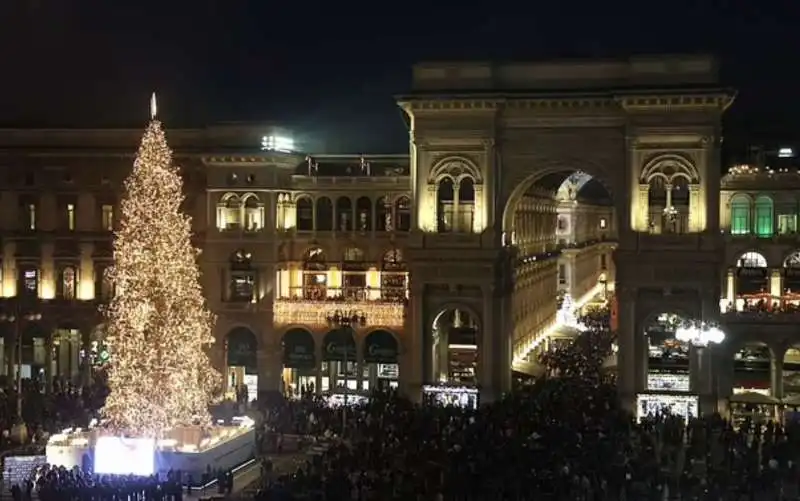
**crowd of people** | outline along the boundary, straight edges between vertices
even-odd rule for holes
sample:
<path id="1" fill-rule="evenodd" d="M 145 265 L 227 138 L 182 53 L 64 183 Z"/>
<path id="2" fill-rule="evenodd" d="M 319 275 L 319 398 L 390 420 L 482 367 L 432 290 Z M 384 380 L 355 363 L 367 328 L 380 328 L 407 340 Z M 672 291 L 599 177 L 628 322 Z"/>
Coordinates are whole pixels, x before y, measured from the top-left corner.
<path id="1" fill-rule="evenodd" d="M 180 474 L 171 472 L 164 477 L 152 476 L 147 477 L 137 476 L 99 475 L 90 474 L 77 469 L 45 466 L 36 471 L 35 475 L 25 486 L 12 486 L 12 496 L 14 500 L 31 500 L 34 489 L 40 501 L 58 501 L 89 500 L 93 501 L 116 500 L 179 501 L 184 497 Z"/>
<path id="2" fill-rule="evenodd" d="M 90 385 L 79 386 L 65 380 L 55 379 L 48 391 L 44 391 L 41 381 L 26 379 L 22 380 L 21 389 L 21 399 L 22 421 L 27 425 L 24 440 L 20 443 L 22 437 L 16 436 L 11 432 L 19 421 L 18 412 L 18 395 L 15 381 L 8 381 L 4 384 L 0 384 L 0 451 L 23 446 L 43 444 L 48 435 L 68 427 L 85 426 L 95 417 L 105 401 L 108 390 L 103 379 L 99 378 Z"/>
<path id="3" fill-rule="evenodd" d="M 800 467 L 800 426 L 743 422 L 736 427 L 719 416 L 704 417 L 687 423 L 666 411 L 637 420 L 620 404 L 612 372 L 603 367 L 615 345 L 607 309 L 587 312 L 579 321 L 586 329 L 572 341 L 540 354 L 545 376 L 477 409 L 418 405 L 391 393 L 376 393 L 364 404 L 350 409 L 345 423 L 339 409 L 326 407 L 313 399 L 262 401 L 265 411 L 259 429 L 260 445 L 271 452 L 281 451 L 283 436 L 324 436 L 335 438 L 324 452 L 309 456 L 296 471 L 271 473 L 254 496 L 257 501 L 326 500 L 377 501 L 405 500 L 480 501 L 568 500 L 587 501 L 649 500 L 751 500 L 778 501 L 798 499 Z M 176 478 L 104 477 L 60 469 L 46 469 L 27 489 L 35 488 L 41 499 L 177 499 L 182 495 Z M 24 498 L 25 485 L 16 490 Z"/>
<path id="4" fill-rule="evenodd" d="M 422 500 L 462 501 L 483 500 L 685 500 L 797 500 L 800 457 L 800 427 L 746 422 L 736 428 L 719 416 L 697 419 L 689 423 L 665 411 L 638 421 L 619 402 L 613 377 L 602 367 L 614 348 L 607 310 L 596 310 L 580 319 L 586 330 L 571 343 L 542 354 L 547 376 L 501 400 L 475 410 L 452 407 L 419 406 L 391 394 L 374 395 L 367 404 L 351 411 L 345 438 L 321 455 L 311 457 L 296 471 L 270 480 L 254 495 L 257 501 L 321 500 L 344 499 L 357 501 Z M 274 413 L 274 430 L 286 425 L 291 431 L 341 434 L 337 410 L 320 410 L 307 403 L 289 404 Z"/>

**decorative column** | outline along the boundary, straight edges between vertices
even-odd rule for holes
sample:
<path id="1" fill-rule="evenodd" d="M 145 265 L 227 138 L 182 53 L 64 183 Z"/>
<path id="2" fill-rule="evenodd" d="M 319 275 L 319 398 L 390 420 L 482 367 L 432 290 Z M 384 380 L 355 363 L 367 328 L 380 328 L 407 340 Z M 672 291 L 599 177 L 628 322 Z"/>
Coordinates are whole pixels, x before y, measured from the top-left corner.
<path id="1" fill-rule="evenodd" d="M 479 184 L 474 184 L 474 196 L 475 204 L 473 218 L 473 226 L 470 230 L 474 233 L 481 233 L 485 227 L 487 205 L 484 202 L 484 191 L 483 186 Z"/>
<path id="2" fill-rule="evenodd" d="M 776 349 L 770 346 L 770 351 L 772 355 L 770 368 L 771 378 L 771 393 L 773 397 L 780 400 L 784 398 L 784 386 L 783 382 L 784 378 L 784 359 L 786 350 L 781 347 Z"/>
<path id="3" fill-rule="evenodd" d="M 717 407 L 719 413 L 723 416 L 728 415 L 728 402 L 733 393 L 734 375 L 734 355 L 728 345 L 723 344 L 717 347 L 714 351 L 715 355 L 716 371 L 717 378 L 716 385 Z"/>
<path id="4" fill-rule="evenodd" d="M 691 184 L 689 187 L 689 232 L 694 233 L 700 232 L 703 230 L 702 225 L 702 220 L 700 212 L 700 186 L 697 184 Z M 710 207 L 708 210 L 712 210 Z"/>
<path id="5" fill-rule="evenodd" d="M 734 271 L 733 269 L 728 269 L 727 273 L 726 282 L 726 296 L 727 300 L 730 304 L 734 311 L 736 310 L 736 283 Z"/>
<path id="6" fill-rule="evenodd" d="M 774 297 L 781 297 L 783 294 L 783 277 L 780 268 L 774 268 L 770 270 L 769 284 L 770 288 L 770 294 Z"/>
<path id="7" fill-rule="evenodd" d="M 401 392 L 408 398 L 417 402 L 421 401 L 421 391 L 423 383 L 432 381 L 432 341 L 426 333 L 426 329 L 424 317 L 424 286 L 412 275 L 410 287 L 411 291 L 410 313 L 405 321 L 404 329 L 405 333 L 404 340 L 399 359 L 399 384 Z"/>
<path id="8" fill-rule="evenodd" d="M 649 184 L 640 184 L 638 192 L 638 201 L 636 209 L 637 218 L 636 225 L 636 230 L 645 232 L 648 231 L 649 225 Z"/>
<path id="9" fill-rule="evenodd" d="M 492 286 L 482 286 L 483 297 L 482 316 L 480 324 L 480 337 L 477 341 L 479 351 L 478 362 L 478 380 L 480 388 L 480 403 L 489 403 L 500 397 L 495 373 L 497 370 L 495 357 L 496 345 L 499 341 L 494 337 L 495 331 L 493 321 Z"/>

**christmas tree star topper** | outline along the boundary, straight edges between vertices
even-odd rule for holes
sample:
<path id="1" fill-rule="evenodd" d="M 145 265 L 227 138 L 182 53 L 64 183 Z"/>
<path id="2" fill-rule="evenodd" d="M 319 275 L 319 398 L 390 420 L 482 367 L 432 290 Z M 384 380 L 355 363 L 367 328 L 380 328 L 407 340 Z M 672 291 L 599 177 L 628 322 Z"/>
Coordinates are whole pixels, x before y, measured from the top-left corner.
<path id="1" fill-rule="evenodd" d="M 157 103 L 156 94 L 154 91 L 151 96 L 150 105 L 150 107 L 151 119 L 155 120 L 157 115 Z"/>

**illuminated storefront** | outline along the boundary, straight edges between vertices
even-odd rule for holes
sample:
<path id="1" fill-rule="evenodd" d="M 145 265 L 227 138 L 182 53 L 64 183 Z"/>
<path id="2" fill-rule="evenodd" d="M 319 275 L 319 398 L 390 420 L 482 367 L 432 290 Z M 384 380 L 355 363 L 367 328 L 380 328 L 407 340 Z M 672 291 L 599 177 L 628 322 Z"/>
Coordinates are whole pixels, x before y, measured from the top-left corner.
<path id="1" fill-rule="evenodd" d="M 423 385 L 423 398 L 425 402 L 435 405 L 447 406 L 451 406 L 474 409 L 478 408 L 479 398 L 479 393 L 477 388 L 465 386 L 451 386 Z"/>
<path id="2" fill-rule="evenodd" d="M 364 374 L 366 378 L 362 384 L 362 390 L 369 391 L 376 389 L 380 390 L 397 387 L 399 375 L 398 357 L 399 349 L 397 339 L 392 333 L 385 330 L 377 330 L 368 334 L 365 338 L 363 348 L 363 359 L 365 366 Z"/>
<path id="3" fill-rule="evenodd" d="M 306 394 L 314 394 L 316 389 L 316 363 L 315 342 L 312 334 L 304 329 L 296 328 L 288 331 L 284 334 L 282 341 L 282 355 L 283 371 L 282 376 L 284 388 L 284 394 L 291 398 L 298 398 Z"/>
<path id="4" fill-rule="evenodd" d="M 258 377 L 257 350 L 258 350 L 257 341 L 254 333 L 248 329 L 241 327 L 231 330 L 226 339 L 227 364 L 226 381 L 226 391 L 229 397 L 236 398 L 246 393 L 249 401 L 257 399 Z"/>
<path id="5" fill-rule="evenodd" d="M 662 413 L 666 413 L 679 416 L 687 420 L 698 416 L 699 406 L 699 399 L 697 395 L 688 394 L 652 393 L 638 394 L 636 408 L 638 420 L 642 420 L 648 416 L 653 416 Z"/>

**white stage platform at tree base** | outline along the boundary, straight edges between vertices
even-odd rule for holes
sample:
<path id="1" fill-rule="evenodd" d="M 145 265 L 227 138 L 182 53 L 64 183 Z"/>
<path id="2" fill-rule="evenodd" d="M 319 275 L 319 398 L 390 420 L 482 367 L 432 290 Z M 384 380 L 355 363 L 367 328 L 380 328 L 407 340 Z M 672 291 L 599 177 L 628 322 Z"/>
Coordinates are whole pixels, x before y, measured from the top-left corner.
<path id="1" fill-rule="evenodd" d="M 231 426 L 188 427 L 170 430 L 161 439 L 118 437 L 101 428 L 68 430 L 50 437 L 46 449 L 47 463 L 68 468 L 78 467 L 83 470 L 103 474 L 127 474 L 148 475 L 180 470 L 185 475 L 190 474 L 198 481 L 206 471 L 228 471 L 255 457 L 255 433 L 252 421 L 247 419 L 238 425 Z"/>

